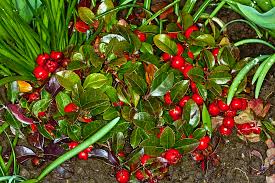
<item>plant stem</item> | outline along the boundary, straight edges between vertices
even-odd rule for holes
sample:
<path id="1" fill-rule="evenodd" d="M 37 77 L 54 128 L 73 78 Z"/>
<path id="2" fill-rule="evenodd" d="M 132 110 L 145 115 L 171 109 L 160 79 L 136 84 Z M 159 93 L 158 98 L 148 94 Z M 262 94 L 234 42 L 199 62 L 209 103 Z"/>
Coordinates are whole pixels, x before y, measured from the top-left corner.
<path id="1" fill-rule="evenodd" d="M 160 15 L 171 7 L 175 5 L 176 3 L 180 2 L 180 0 L 176 0 L 172 3 L 171 3 L 157 12 L 152 16 L 145 22 L 144 22 L 142 26 L 149 24 L 151 21 Z"/>
<path id="2" fill-rule="evenodd" d="M 226 2 L 223 0 L 223 1 L 218 4 L 218 5 L 210 15 L 209 17 L 210 19 L 214 17 L 215 16 L 217 15 L 215 14 L 219 13 L 217 12 L 221 10 L 220 9 L 224 6 Z M 206 26 L 209 22 L 209 20 L 206 20 L 205 25 Z"/>
<path id="3" fill-rule="evenodd" d="M 58 166 L 67 160 L 73 157 L 85 149 L 99 140 L 111 130 L 118 122 L 120 118 L 118 117 L 114 119 L 102 128 L 93 135 L 83 142 L 73 149 L 67 152 L 58 158 L 45 168 L 38 177 L 37 180 L 40 181 L 53 170 Z"/>
<path id="4" fill-rule="evenodd" d="M 204 1 L 204 2 L 194 15 L 193 17 L 194 21 L 194 22 L 198 22 L 197 21 L 206 8 L 212 1 L 213 0 L 208 0 Z"/>
<path id="5" fill-rule="evenodd" d="M 238 47 L 239 46 L 246 44 L 248 44 L 259 43 L 267 46 L 273 49 L 274 51 L 275 49 L 275 47 L 271 44 L 263 40 L 259 39 L 246 39 L 239 41 L 235 43 L 234 42 L 234 46 Z"/>

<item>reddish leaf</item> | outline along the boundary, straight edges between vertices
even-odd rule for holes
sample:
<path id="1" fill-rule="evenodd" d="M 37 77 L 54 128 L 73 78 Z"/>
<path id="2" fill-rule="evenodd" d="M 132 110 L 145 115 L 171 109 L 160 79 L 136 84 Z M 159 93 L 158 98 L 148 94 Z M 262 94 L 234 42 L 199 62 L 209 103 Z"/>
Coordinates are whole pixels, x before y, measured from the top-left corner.
<path id="1" fill-rule="evenodd" d="M 51 94 L 53 98 L 54 97 L 58 94 L 58 92 L 62 90 L 62 88 L 57 79 L 55 78 L 57 77 L 52 76 L 54 77 L 51 77 L 49 81 L 45 84 L 45 90 Z"/>
<path id="2" fill-rule="evenodd" d="M 31 145 L 43 151 L 44 142 L 44 138 L 40 133 L 36 132 L 37 133 L 33 133 L 29 134 L 28 138 L 27 138 L 30 145 Z"/>
<path id="3" fill-rule="evenodd" d="M 109 151 L 107 151 L 103 149 L 94 149 L 90 152 L 89 153 L 89 158 L 90 156 L 104 159 L 108 161 L 111 165 L 118 166 L 119 164 L 119 159 L 113 154 Z"/>
<path id="4" fill-rule="evenodd" d="M 33 119 L 26 117 L 23 113 L 23 111 L 18 105 L 14 104 L 8 104 L 7 106 L 8 108 L 16 119 L 22 123 L 27 124 L 32 124 L 34 123 Z"/>

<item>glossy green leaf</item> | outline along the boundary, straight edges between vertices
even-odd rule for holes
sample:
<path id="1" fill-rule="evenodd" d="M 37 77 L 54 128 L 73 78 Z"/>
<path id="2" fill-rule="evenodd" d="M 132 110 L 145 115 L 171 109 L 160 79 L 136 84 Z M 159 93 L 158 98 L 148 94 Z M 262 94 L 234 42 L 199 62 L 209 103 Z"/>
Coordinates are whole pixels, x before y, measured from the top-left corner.
<path id="1" fill-rule="evenodd" d="M 203 50 L 201 54 L 202 54 L 202 58 L 206 64 L 208 69 L 212 70 L 211 69 L 215 66 L 215 59 L 212 53 L 211 52 L 207 50 Z"/>
<path id="2" fill-rule="evenodd" d="M 60 71 L 56 73 L 56 77 L 61 86 L 62 86 L 66 89 L 70 91 L 72 91 L 74 87 L 74 86 L 78 86 L 77 87 L 81 85 L 81 81 L 78 75 L 72 71 L 68 70 L 64 70 L 66 71 Z"/>
<path id="3" fill-rule="evenodd" d="M 79 18 L 84 22 L 87 24 L 89 24 L 89 25 L 93 23 L 95 16 L 91 9 L 90 9 L 86 7 L 79 7 L 78 10 Z"/>
<path id="4" fill-rule="evenodd" d="M 165 127 L 165 128 L 160 138 L 160 143 L 164 148 L 168 149 L 173 147 L 175 143 L 175 134 L 173 130 L 169 127 Z"/>
<path id="5" fill-rule="evenodd" d="M 120 114 L 116 109 L 112 107 L 111 109 L 111 107 L 103 113 L 103 119 L 106 120 L 111 120 L 115 118 L 120 116 Z"/>
<path id="6" fill-rule="evenodd" d="M 84 89 L 89 88 L 97 89 L 102 87 L 103 86 L 107 83 L 108 79 L 105 75 L 98 73 L 93 73 L 89 75 L 88 75 L 86 79 L 85 80 L 83 85 Z"/>
<path id="7" fill-rule="evenodd" d="M 213 130 L 212 128 L 212 125 L 211 118 L 207 109 L 206 105 L 204 103 L 202 113 L 202 120 L 204 129 L 208 131 L 211 136 Z"/>
<path id="8" fill-rule="evenodd" d="M 232 75 L 228 73 L 222 72 L 217 72 L 213 73 L 210 73 L 209 77 L 208 75 L 208 80 L 215 82 L 215 83 L 220 85 L 227 84 L 230 80 L 231 82 Z"/>
<path id="9" fill-rule="evenodd" d="M 59 92 L 56 96 L 55 101 L 56 99 L 56 104 L 59 112 L 63 115 L 65 114 L 64 110 L 65 106 L 72 102 L 70 96 L 67 94 L 63 92 Z"/>
<path id="10" fill-rule="evenodd" d="M 85 139 L 94 134 L 95 133 L 105 125 L 106 125 L 106 122 L 101 120 L 96 120 L 90 123 L 86 124 L 83 126 L 82 135 L 84 138 Z"/>
<path id="11" fill-rule="evenodd" d="M 104 93 L 97 89 L 98 90 L 92 89 L 88 89 L 90 90 L 86 90 L 81 96 L 80 102 L 83 109 L 89 109 L 92 115 L 97 115 L 102 113 L 107 110 L 110 106 L 110 102 L 108 96 Z"/>
<path id="12" fill-rule="evenodd" d="M 145 130 L 150 130 L 154 128 L 155 126 L 156 120 L 149 114 L 145 112 L 138 112 L 140 113 L 136 113 L 134 117 L 134 124 Z"/>
<path id="13" fill-rule="evenodd" d="M 130 139 L 130 143 L 132 147 L 133 148 L 139 147 L 138 146 L 142 141 L 142 140 L 146 138 L 147 135 L 145 131 L 141 128 L 138 127 L 132 131 Z"/>
<path id="14" fill-rule="evenodd" d="M 129 85 L 137 94 L 141 95 L 145 95 L 145 94 L 147 90 L 147 85 L 145 79 L 140 76 L 136 74 L 132 73 L 128 74 L 125 74 L 124 76 L 125 80 Z"/>
<path id="15" fill-rule="evenodd" d="M 154 80 L 152 82 L 150 95 L 153 96 L 162 96 L 168 91 L 172 88 L 174 80 L 174 75 L 171 71 L 169 74 L 165 73 L 163 73 L 154 78 Z"/>
<path id="16" fill-rule="evenodd" d="M 195 150 L 199 144 L 199 141 L 193 138 L 184 138 L 186 139 L 178 140 L 175 144 L 175 148 L 179 150 L 182 153 L 186 153 L 184 154 L 191 152 Z"/>
<path id="17" fill-rule="evenodd" d="M 191 80 L 197 83 L 198 82 L 203 82 L 204 80 L 204 72 L 201 68 L 197 67 L 195 67 L 190 70 L 189 71 L 187 75 L 189 76 Z"/>
<path id="18" fill-rule="evenodd" d="M 200 84 L 202 83 L 197 83 L 196 86 L 200 95 L 204 100 L 205 102 L 207 99 L 208 92 L 204 85 Z"/>
<path id="19" fill-rule="evenodd" d="M 195 44 L 201 46 L 208 46 L 206 45 L 213 47 L 215 46 L 215 40 L 213 36 L 209 34 L 202 34 L 195 38 L 195 42 L 196 40 Z"/>
<path id="20" fill-rule="evenodd" d="M 124 147 L 125 143 L 125 138 L 122 132 L 118 132 L 118 133 L 113 135 L 112 142 L 112 150 L 113 150 L 116 155 L 117 153 L 122 151 Z"/>
<path id="21" fill-rule="evenodd" d="M 35 116 L 39 116 L 38 115 L 39 112 L 43 112 L 46 111 L 50 103 L 50 100 L 46 99 L 41 99 L 43 100 L 40 100 L 34 103 L 34 105 L 32 107 L 32 111 Z"/>
<path id="22" fill-rule="evenodd" d="M 172 55 L 175 55 L 177 52 L 177 47 L 176 43 L 172 40 L 171 41 L 170 37 L 165 34 L 159 34 L 155 36 L 154 36 L 153 40 L 155 45 L 161 50 L 166 53 L 168 53 Z"/>
<path id="23" fill-rule="evenodd" d="M 183 113 L 183 119 L 194 128 L 197 127 L 200 121 L 200 110 L 197 104 L 192 100 L 188 100 L 188 101 L 185 105 L 183 109 L 184 110 Z"/>
<path id="24" fill-rule="evenodd" d="M 192 134 L 193 138 L 197 139 L 198 140 L 199 140 L 206 135 L 206 130 L 203 128 L 197 128 Z"/>
<path id="25" fill-rule="evenodd" d="M 146 42 L 142 42 L 142 47 L 141 45 L 140 51 L 143 53 L 148 53 L 153 55 L 153 49 L 152 45 Z"/>
<path id="26" fill-rule="evenodd" d="M 184 80 L 177 82 L 171 89 L 171 99 L 173 102 L 177 102 L 185 95 L 188 90 L 189 86 L 189 80 Z"/>

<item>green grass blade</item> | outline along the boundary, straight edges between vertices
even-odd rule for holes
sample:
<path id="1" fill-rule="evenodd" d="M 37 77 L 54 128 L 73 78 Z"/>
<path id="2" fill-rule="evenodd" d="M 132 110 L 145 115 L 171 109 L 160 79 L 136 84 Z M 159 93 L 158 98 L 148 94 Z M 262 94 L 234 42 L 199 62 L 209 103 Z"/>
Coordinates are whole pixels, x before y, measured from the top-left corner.
<path id="1" fill-rule="evenodd" d="M 256 85 L 255 94 L 255 95 L 256 100 L 259 96 L 262 85 L 264 80 L 266 76 L 266 75 L 275 62 L 275 54 L 273 54 L 269 59 L 269 60 L 265 65 L 259 77 Z"/>

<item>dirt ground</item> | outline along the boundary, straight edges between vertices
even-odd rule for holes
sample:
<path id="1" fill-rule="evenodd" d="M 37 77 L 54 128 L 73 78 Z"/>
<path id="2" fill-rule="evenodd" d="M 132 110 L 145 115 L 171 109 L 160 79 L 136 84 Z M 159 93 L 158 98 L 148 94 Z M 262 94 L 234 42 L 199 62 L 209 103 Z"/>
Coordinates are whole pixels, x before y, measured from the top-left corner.
<path id="1" fill-rule="evenodd" d="M 259 170 L 261 166 L 261 160 L 251 155 L 251 150 L 257 150 L 265 157 L 266 147 L 264 143 L 247 143 L 237 138 L 235 134 L 221 142 L 216 151 L 221 160 L 221 164 L 217 167 L 208 167 L 207 171 L 204 173 L 196 162 L 192 160 L 190 156 L 185 156 L 181 163 L 176 166 L 170 168 L 170 175 L 161 182 L 166 183 L 172 182 L 177 183 L 185 182 L 186 183 L 200 183 L 204 182 L 211 183 L 264 183 L 266 174 L 269 175 L 275 172 L 275 167 L 270 168 L 264 175 L 257 175 L 255 170 Z M 104 183 L 115 183 L 114 173 L 112 167 L 99 160 L 94 159 L 90 159 L 87 161 L 80 161 L 76 159 L 72 159 L 61 167 L 50 174 L 44 181 L 44 183 Z M 228 34 L 232 42 L 237 41 L 241 39 L 255 37 L 255 33 L 246 25 L 242 23 L 235 23 L 228 27 Z M 275 91 L 275 69 L 273 68 L 264 84 L 261 96 L 271 102 L 272 106 L 275 105 L 275 96 L 273 92 Z M 241 57 L 252 56 L 256 56 L 260 53 L 271 53 L 270 49 L 264 46 L 255 44 L 250 44 L 252 45 L 240 46 Z M 21 166 L 21 174 L 29 179 L 41 171 L 41 168 L 38 169 L 31 166 Z M 223 10 L 218 15 L 223 21 L 227 22 L 231 20 L 241 18 L 237 15 L 228 10 Z M 274 119 L 275 117 L 275 109 L 272 107 L 269 116 Z"/>

